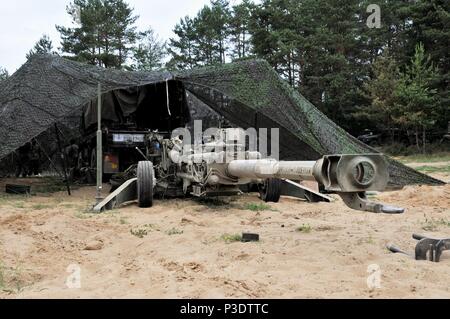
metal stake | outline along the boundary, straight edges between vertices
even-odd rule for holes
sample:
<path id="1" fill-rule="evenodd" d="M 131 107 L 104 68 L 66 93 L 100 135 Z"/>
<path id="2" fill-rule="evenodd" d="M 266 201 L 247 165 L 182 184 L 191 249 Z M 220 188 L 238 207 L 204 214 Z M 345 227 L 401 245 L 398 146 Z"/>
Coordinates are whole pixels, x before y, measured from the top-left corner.
<path id="1" fill-rule="evenodd" d="M 102 113 L 102 109 L 101 82 L 98 85 L 98 99 L 97 118 L 98 116 L 97 123 L 98 121 L 97 138 L 96 154 L 97 164 L 97 182 L 96 203 L 99 204 L 102 200 L 102 177 L 103 173 L 102 164 L 102 129 L 101 125 Z"/>

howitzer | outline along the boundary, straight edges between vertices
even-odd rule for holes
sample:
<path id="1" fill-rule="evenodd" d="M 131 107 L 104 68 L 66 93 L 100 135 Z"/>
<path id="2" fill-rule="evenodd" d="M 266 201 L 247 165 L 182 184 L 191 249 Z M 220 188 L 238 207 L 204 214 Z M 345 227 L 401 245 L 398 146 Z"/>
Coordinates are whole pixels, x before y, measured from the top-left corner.
<path id="1" fill-rule="evenodd" d="M 332 155 L 325 156 L 317 161 L 279 161 L 272 159 L 264 159 L 260 153 L 248 151 L 236 140 L 230 139 L 227 130 L 221 130 L 222 138 L 199 146 L 185 145 L 180 137 L 166 139 L 157 134 L 150 134 L 147 138 L 149 146 L 145 158 L 149 160 L 139 162 L 137 169 L 137 196 L 140 207 L 148 207 L 152 205 L 154 195 L 172 196 L 189 195 L 198 197 L 235 195 L 241 192 L 240 185 L 257 185 L 261 199 L 267 202 L 279 202 L 282 179 L 298 181 L 308 180 L 315 181 L 328 193 L 335 193 L 341 196 L 345 203 L 353 209 L 378 213 L 402 213 L 404 209 L 368 201 L 365 195 L 367 191 L 385 191 L 389 178 L 386 161 L 383 154 Z"/>
<path id="2" fill-rule="evenodd" d="M 268 198 L 278 201 L 279 195 L 277 179 L 309 180 L 318 182 L 326 192 L 338 194 L 350 208 L 378 213 L 403 213 L 404 209 L 368 201 L 365 195 L 366 191 L 382 191 L 386 189 L 389 177 L 386 162 L 382 154 L 366 154 L 362 155 L 328 155 L 317 161 L 292 161 L 258 160 L 236 160 L 228 164 L 227 172 L 231 175 L 239 178 L 264 180 L 261 189 L 261 198 L 266 200 Z"/>

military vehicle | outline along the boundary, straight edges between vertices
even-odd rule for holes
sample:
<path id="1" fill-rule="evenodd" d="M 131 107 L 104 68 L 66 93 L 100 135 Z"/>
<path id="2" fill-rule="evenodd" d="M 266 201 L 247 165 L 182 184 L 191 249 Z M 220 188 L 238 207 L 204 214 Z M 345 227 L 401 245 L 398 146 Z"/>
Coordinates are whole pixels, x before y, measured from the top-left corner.
<path id="1" fill-rule="evenodd" d="M 170 81 L 147 86 L 116 90 L 102 94 L 102 135 L 103 173 L 107 181 L 112 175 L 126 171 L 132 165 L 138 162 L 141 157 L 136 148 L 145 153 L 146 145 L 145 136 L 152 131 L 158 131 L 169 137 L 172 130 L 177 127 L 184 126 L 190 117 L 186 108 L 184 92 L 177 81 Z M 85 168 L 96 169 L 96 140 L 98 99 L 93 99 L 84 106 L 80 123 L 81 138 L 78 165 L 78 169 Z M 168 104 L 170 93 L 170 109 Z"/>
<path id="2" fill-rule="evenodd" d="M 226 196 L 240 194 L 242 185 L 257 185 L 261 199 L 267 202 L 278 202 L 282 193 L 282 183 L 287 180 L 296 181 L 309 180 L 318 182 L 327 193 L 335 193 L 342 197 L 345 203 L 353 209 L 378 213 L 402 213 L 404 209 L 368 201 L 365 195 L 367 191 L 385 191 L 389 178 L 386 160 L 382 154 L 333 155 L 325 156 L 317 161 L 278 161 L 274 159 L 264 158 L 260 152 L 247 150 L 236 132 L 236 129 L 220 129 L 215 139 L 197 144 L 187 144 L 181 135 L 168 138 L 158 133 L 150 133 L 145 135 L 146 152 L 140 155 L 146 160 L 139 161 L 136 171 L 136 177 L 105 201 L 117 200 L 116 196 L 130 185 L 135 185 L 135 195 L 128 196 L 127 200 L 137 198 L 140 207 L 151 207 L 155 196 L 181 196 L 185 195 L 197 197 Z"/>

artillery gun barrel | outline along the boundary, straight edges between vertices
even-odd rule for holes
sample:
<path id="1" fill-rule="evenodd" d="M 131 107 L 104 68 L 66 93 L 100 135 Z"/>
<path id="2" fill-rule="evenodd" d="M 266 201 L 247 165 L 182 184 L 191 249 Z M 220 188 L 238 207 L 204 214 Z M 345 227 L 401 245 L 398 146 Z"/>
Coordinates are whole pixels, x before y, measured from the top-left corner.
<path id="1" fill-rule="evenodd" d="M 274 178 L 300 180 L 316 180 L 313 173 L 316 162 L 314 161 L 279 161 L 267 159 L 263 159 L 259 160 L 236 160 L 229 163 L 228 168 L 228 173 L 234 177 L 250 179 L 261 179 Z"/>
<path id="2" fill-rule="evenodd" d="M 385 191 L 389 177 L 387 168 L 387 164 L 382 154 L 359 154 L 357 155 L 327 155 L 317 161 L 278 161 L 270 159 L 252 160 L 237 160 L 230 162 L 227 169 L 227 173 L 231 176 L 238 178 L 257 179 L 264 179 L 273 178 L 299 180 L 309 180 L 316 181 L 324 186 L 327 191 L 339 193 L 352 193 L 368 191 Z"/>
<path id="3" fill-rule="evenodd" d="M 227 173 L 231 176 L 236 178 L 257 179 L 268 179 L 273 178 L 299 180 L 313 180 L 323 185 L 326 191 L 338 194 L 344 201 L 347 206 L 355 210 L 368 211 L 377 213 L 398 214 L 405 212 L 403 208 L 373 202 L 367 199 L 365 195 L 366 191 L 382 191 L 386 190 L 389 178 L 387 162 L 382 154 L 359 154 L 357 155 L 327 155 L 315 162 L 307 161 L 289 161 L 263 160 L 237 160 L 230 162 L 227 169 Z"/>

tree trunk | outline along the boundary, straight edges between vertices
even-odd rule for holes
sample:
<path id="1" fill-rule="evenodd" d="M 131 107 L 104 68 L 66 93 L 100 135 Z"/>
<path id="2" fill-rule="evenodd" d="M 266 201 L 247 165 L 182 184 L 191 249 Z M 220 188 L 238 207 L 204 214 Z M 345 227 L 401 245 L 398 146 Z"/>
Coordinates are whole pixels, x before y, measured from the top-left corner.
<path id="1" fill-rule="evenodd" d="M 291 57 L 291 53 L 289 53 L 288 56 L 288 76 L 290 85 L 293 86 L 292 70 Z"/>
<path id="2" fill-rule="evenodd" d="M 246 41 L 246 35 L 244 30 L 243 34 L 242 47 L 242 58 L 245 58 L 246 54 L 246 49 L 245 45 Z"/>
<path id="3" fill-rule="evenodd" d="M 119 47 L 119 59 L 118 66 L 121 67 L 122 63 L 122 49 L 123 48 Z"/>
<path id="4" fill-rule="evenodd" d="M 423 129 L 422 132 L 422 139 L 423 147 L 422 151 L 424 155 L 426 152 L 426 130 L 424 125 L 422 128 Z"/>
<path id="5" fill-rule="evenodd" d="M 224 53 L 223 46 L 224 46 L 222 38 L 219 38 L 219 46 L 220 64 L 223 64 L 224 62 Z"/>
<path id="6" fill-rule="evenodd" d="M 419 131 L 417 127 L 416 127 L 415 131 L 416 145 L 417 148 L 420 153 L 421 149 L 419 139 Z"/>

